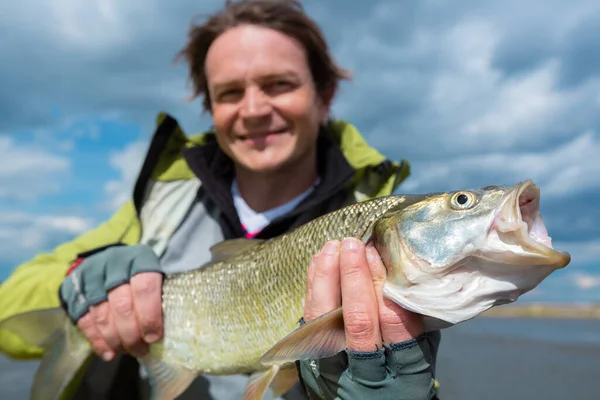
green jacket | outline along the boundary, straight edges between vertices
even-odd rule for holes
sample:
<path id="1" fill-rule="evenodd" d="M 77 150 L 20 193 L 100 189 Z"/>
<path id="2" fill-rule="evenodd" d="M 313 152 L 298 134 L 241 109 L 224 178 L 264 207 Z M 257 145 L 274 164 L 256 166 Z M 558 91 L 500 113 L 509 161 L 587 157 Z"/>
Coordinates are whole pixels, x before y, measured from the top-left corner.
<path id="1" fill-rule="evenodd" d="M 9 278 L 0 287 L 0 320 L 27 311 L 59 306 L 58 290 L 70 265 L 79 253 L 117 242 L 128 244 L 138 244 L 144 234 L 148 235 L 149 227 L 143 225 L 141 216 L 149 193 L 154 187 L 147 182 L 176 183 L 197 180 L 196 175 L 191 171 L 180 151 L 185 148 L 203 145 L 211 131 L 187 137 L 176 121 L 164 112 L 157 116 L 157 129 L 151 142 L 131 199 L 120 207 L 109 219 L 93 229 L 58 247 L 51 252 L 41 254 L 17 267 Z M 355 172 L 352 181 L 353 196 L 350 202 L 359 201 L 392 193 L 409 174 L 408 161 L 392 162 L 366 143 L 354 126 L 344 121 L 332 121 L 333 140 L 340 148 L 344 156 Z M 11 357 L 21 359 L 39 358 L 43 354 L 41 349 L 28 346 L 19 338 L 6 331 L 0 331 L 0 351 Z M 159 217 L 153 216 L 152 223 L 160 224 Z M 381 166 L 386 167 L 382 174 Z"/>

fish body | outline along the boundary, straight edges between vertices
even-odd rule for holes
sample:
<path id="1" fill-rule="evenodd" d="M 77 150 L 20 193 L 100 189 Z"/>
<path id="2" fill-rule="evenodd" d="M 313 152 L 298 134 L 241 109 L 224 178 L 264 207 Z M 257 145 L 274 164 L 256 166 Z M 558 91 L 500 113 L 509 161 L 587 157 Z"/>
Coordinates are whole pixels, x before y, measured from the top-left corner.
<path id="1" fill-rule="evenodd" d="M 356 237 L 377 248 L 387 269 L 384 295 L 400 305 L 423 315 L 426 330 L 440 329 L 465 321 L 496 305 L 514 301 L 522 294 L 532 289 L 553 271 L 569 264 L 570 255 L 553 250 L 539 211 L 539 190 L 530 180 L 510 188 L 494 186 L 471 190 L 421 195 L 391 195 L 351 205 L 323 216 L 278 237 L 266 241 L 239 239 L 223 242 L 213 247 L 213 260 L 195 270 L 166 276 L 163 285 L 164 338 L 151 346 L 148 354 L 140 360 L 148 372 L 154 399 L 174 399 L 200 374 L 252 374 L 244 398 L 257 400 L 272 386 L 275 396 L 284 393 L 296 380 L 294 360 L 332 356 L 345 348 L 345 341 L 341 308 L 299 327 L 297 322 L 303 313 L 307 269 L 311 258 L 328 240 Z M 48 350 L 38 371 L 32 392 L 32 399 L 57 399 L 91 354 L 89 345 L 60 309 L 36 311 L 0 322 L 0 329 L 11 330 L 34 343 L 43 344 Z M 45 313 L 46 320 L 62 318 L 62 325 L 52 322 L 51 326 L 64 327 L 65 334 L 40 337 L 32 332 L 32 317 Z"/>
<path id="2" fill-rule="evenodd" d="M 349 237 L 356 237 L 368 240 L 374 223 L 389 210 L 407 201 L 407 196 L 389 196 L 358 204 L 338 210 L 272 240 L 264 241 L 241 239 L 226 242 L 213 248 L 215 261 L 197 270 L 166 276 L 163 286 L 163 301 L 165 333 L 163 342 L 152 347 L 150 351 L 194 370 L 215 374 L 248 373 L 265 367 L 259 364 L 260 357 L 275 343 L 298 326 L 298 321 L 304 313 L 303 303 L 306 290 L 306 271 L 312 256 L 318 252 L 328 240 Z"/>

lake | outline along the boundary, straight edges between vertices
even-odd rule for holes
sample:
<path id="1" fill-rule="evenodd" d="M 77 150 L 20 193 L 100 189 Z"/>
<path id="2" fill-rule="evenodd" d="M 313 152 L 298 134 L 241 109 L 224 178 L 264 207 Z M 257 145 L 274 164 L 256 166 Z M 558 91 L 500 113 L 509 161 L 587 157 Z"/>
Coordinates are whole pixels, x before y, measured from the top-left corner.
<path id="1" fill-rule="evenodd" d="M 535 399 L 552 400 L 576 399 L 581 400 L 600 400 L 597 383 L 600 378 L 600 320 L 542 319 L 495 318 L 479 318 L 444 330 L 438 360 L 438 379 L 441 383 L 440 400 L 507 400 Z M 0 356 L 0 399 L 25 400 L 36 368 L 36 362 L 14 362 Z"/>

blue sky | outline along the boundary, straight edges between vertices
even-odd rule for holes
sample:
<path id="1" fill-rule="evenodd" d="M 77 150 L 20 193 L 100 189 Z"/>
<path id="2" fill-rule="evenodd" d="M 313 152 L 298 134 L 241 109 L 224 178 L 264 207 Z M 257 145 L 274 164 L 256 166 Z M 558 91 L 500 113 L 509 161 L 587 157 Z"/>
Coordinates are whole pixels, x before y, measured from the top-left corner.
<path id="1" fill-rule="evenodd" d="M 600 301 L 600 208 L 597 204 L 600 191 L 600 4 L 594 0 L 506 2 L 478 1 L 379 1 L 350 3 L 342 0 L 318 1 L 303 1 L 308 12 L 322 25 L 337 60 L 353 72 L 353 81 L 344 84 L 334 106 L 334 116 L 351 120 L 371 143 L 392 159 L 409 158 L 414 172 L 401 190 L 408 193 L 458 189 L 491 184 L 511 184 L 531 177 L 542 189 L 542 212 L 556 247 L 572 252 L 573 264 L 553 275 L 522 301 Z M 129 196 L 158 111 L 167 111 L 179 120 L 188 133 L 200 132 L 210 126 L 210 118 L 201 112 L 200 103 L 184 101 L 190 90 L 184 66 L 170 63 L 184 43 L 191 19 L 220 7 L 222 1 L 90 1 L 62 0 L 42 3 L 26 0 L 0 3 L 0 55 L 0 153 L 0 279 L 5 278 L 16 265 L 98 224 Z"/>

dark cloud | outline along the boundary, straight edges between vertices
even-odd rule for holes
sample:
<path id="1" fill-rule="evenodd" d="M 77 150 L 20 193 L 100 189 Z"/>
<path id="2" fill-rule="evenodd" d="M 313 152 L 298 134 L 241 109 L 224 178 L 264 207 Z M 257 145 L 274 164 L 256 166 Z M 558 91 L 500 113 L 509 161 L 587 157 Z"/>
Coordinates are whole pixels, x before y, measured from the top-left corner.
<path id="1" fill-rule="evenodd" d="M 0 94 L 0 133 L 15 133 L 28 129 L 51 128 L 61 122 L 49 107 L 60 109 L 62 115 L 72 118 L 77 118 L 114 113 L 119 113 L 122 119 L 142 124 L 151 122 L 158 111 L 163 110 L 185 117 L 199 111 L 198 103 L 188 104 L 184 100 L 189 94 L 185 64 L 172 64 L 176 53 L 184 46 L 190 21 L 201 9 L 189 2 L 186 7 L 163 7 L 153 13 L 144 13 L 138 18 L 135 14 L 123 22 L 124 38 L 109 37 L 105 43 L 96 43 L 98 37 L 85 38 L 86 31 L 81 32 L 80 42 L 62 34 L 56 25 L 59 21 L 50 19 L 46 16 L 29 14 L 28 10 L 21 10 L 31 21 L 31 25 L 17 25 L 7 17 L 0 18 L 0 29 L 16 31 L 11 40 L 3 40 L 0 49 L 5 56 L 0 66 L 3 88 Z M 43 18 L 47 18 L 44 32 L 42 26 Z"/>
<path id="2" fill-rule="evenodd" d="M 575 23 L 573 28 L 566 34 L 562 42 L 560 55 L 561 63 L 560 79 L 559 82 L 562 86 L 576 86 L 585 82 L 590 79 L 600 79 L 600 47 L 598 43 L 600 36 L 600 5 L 594 13 L 582 16 L 580 20 Z"/>
<path id="3" fill-rule="evenodd" d="M 551 40 L 552 35 L 548 36 L 549 32 L 540 30 L 538 26 L 524 30 L 508 33 L 508 37 L 501 42 L 493 55 L 492 62 L 493 67 L 499 69 L 506 75 L 514 75 L 529 72 L 534 69 L 538 68 L 551 57 L 555 49 L 556 43 Z"/>

